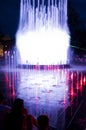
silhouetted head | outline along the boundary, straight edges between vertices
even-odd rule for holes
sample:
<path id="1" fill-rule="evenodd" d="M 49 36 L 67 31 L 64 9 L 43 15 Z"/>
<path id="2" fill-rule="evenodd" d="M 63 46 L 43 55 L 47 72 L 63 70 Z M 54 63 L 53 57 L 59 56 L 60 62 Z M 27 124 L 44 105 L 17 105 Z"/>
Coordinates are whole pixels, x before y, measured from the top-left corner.
<path id="1" fill-rule="evenodd" d="M 15 114 L 22 114 L 24 107 L 24 103 L 23 99 L 18 98 L 14 100 L 16 101 L 13 102 L 12 108 L 12 112 Z"/>
<path id="2" fill-rule="evenodd" d="M 49 128 L 49 117 L 46 115 L 41 115 L 37 118 L 39 127 L 40 130 L 44 130 Z"/>
<path id="3" fill-rule="evenodd" d="M 3 103 L 4 99 L 4 97 L 2 93 L 0 91 L 0 104 Z"/>

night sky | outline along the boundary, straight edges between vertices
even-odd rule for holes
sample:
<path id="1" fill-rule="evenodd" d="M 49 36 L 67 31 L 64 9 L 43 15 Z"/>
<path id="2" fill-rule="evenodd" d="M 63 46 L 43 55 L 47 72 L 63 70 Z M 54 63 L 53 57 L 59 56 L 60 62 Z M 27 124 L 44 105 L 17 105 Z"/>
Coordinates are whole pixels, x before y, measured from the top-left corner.
<path id="1" fill-rule="evenodd" d="M 1 33 L 9 35 L 13 37 L 15 37 L 15 35 L 17 31 L 19 21 L 20 5 L 20 0 L 0 0 L 0 34 L 3 34 Z M 86 31 L 86 0 L 69 0 L 69 3 L 71 3 L 71 8 L 72 8 L 71 10 L 69 6 L 69 11 L 70 9 L 69 13 L 70 11 L 69 16 L 69 24 L 70 30 L 75 36 L 74 32 L 78 33 L 77 32 L 78 29 L 79 33 L 81 30 L 81 32 Z M 72 38 L 75 40 L 77 39 Z"/>
<path id="2" fill-rule="evenodd" d="M 83 24 L 85 24 L 85 29 L 86 29 L 86 0 L 71 0 L 72 1 L 72 4 L 75 10 L 76 10 L 81 20 L 83 22 Z M 69 0 L 70 1 L 70 0 Z"/>
<path id="3" fill-rule="evenodd" d="M 19 20 L 19 15 L 20 11 L 19 13 L 20 9 L 20 0 L 0 0 L 0 33 L 6 34 L 11 36 L 15 36 L 18 26 Z"/>

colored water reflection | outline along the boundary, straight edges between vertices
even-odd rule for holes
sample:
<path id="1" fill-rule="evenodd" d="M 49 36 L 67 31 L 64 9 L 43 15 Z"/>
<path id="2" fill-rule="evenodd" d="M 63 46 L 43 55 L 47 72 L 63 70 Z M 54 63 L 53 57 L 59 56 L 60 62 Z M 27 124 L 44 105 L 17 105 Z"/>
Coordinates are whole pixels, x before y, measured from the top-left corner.
<path id="1" fill-rule="evenodd" d="M 72 116 L 74 112 L 73 107 L 73 103 L 77 107 L 79 103 L 83 96 L 83 88 L 85 88 L 86 84 L 86 75 L 85 71 L 81 70 L 65 69 L 57 69 L 59 68 L 52 70 L 46 70 L 27 69 L 11 68 L 8 66 L 4 68 L 1 68 L 0 75 L 0 86 L 1 84 L 0 90 L 4 92 L 6 99 L 6 103 L 10 104 L 11 105 L 16 96 L 24 99 L 25 103 L 25 105 L 28 109 L 30 113 L 31 113 L 36 117 L 41 114 L 48 114 L 50 118 L 50 122 L 51 126 L 56 128 L 62 130 L 64 129 L 65 125 L 65 111 L 68 106 L 71 106 L 71 116 Z"/>

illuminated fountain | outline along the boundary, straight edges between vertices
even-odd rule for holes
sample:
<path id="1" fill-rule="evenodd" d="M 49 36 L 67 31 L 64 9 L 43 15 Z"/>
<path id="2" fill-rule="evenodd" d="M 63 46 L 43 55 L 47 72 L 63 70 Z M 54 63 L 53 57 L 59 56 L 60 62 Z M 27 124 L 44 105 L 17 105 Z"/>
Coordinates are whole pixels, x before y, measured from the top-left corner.
<path id="1" fill-rule="evenodd" d="M 16 36 L 16 45 L 18 52 L 17 56 L 18 55 L 19 56 L 18 60 L 18 64 L 31 65 L 53 65 L 68 64 L 68 52 L 70 40 L 68 27 L 67 24 L 67 0 L 48 0 L 47 2 L 44 0 L 21 0 L 20 9 L 20 18 L 19 27 Z"/>

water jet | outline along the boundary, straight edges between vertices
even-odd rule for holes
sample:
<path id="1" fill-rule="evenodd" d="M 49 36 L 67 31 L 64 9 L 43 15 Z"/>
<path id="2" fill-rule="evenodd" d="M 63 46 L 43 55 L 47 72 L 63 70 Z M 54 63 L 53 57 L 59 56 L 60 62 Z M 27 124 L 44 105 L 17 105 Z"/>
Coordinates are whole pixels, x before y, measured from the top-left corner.
<path id="1" fill-rule="evenodd" d="M 16 34 L 16 46 L 18 51 L 17 55 L 18 57 L 18 61 L 17 61 L 19 66 L 23 65 L 33 66 L 37 65 L 40 66 L 57 66 L 69 64 L 68 53 L 69 46 L 70 40 L 69 31 L 67 23 L 67 0 L 48 0 L 47 2 L 44 0 L 21 0 L 20 9 L 20 17 L 19 26 L 18 30 Z"/>

